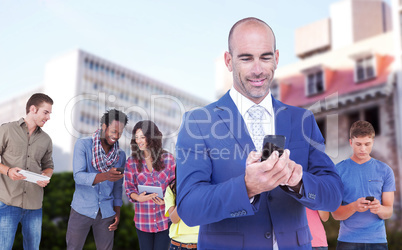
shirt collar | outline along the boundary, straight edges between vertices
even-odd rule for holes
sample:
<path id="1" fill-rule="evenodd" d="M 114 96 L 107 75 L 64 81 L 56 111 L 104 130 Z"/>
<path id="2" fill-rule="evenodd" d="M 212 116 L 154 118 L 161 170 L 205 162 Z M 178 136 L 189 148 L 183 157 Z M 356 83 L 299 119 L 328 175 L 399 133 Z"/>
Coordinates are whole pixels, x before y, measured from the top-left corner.
<path id="1" fill-rule="evenodd" d="M 25 125 L 26 128 L 27 126 L 27 125 L 24 118 L 20 118 L 18 121 L 19 126 Z M 34 132 L 39 132 L 37 133 L 41 132 L 41 128 L 38 126 L 37 126 Z"/>
<path id="2" fill-rule="evenodd" d="M 232 86 L 232 87 L 229 93 L 231 97 L 238 109 L 241 115 L 244 117 L 248 110 L 250 108 L 254 105 L 256 105 L 256 104 L 246 97 L 240 93 Z M 273 118 L 273 112 L 272 97 L 270 91 L 267 96 L 258 104 L 266 109 Z"/>
<path id="3" fill-rule="evenodd" d="M 24 118 L 20 118 L 18 121 L 19 126 L 22 126 L 20 125 L 25 124 L 25 122 Z"/>

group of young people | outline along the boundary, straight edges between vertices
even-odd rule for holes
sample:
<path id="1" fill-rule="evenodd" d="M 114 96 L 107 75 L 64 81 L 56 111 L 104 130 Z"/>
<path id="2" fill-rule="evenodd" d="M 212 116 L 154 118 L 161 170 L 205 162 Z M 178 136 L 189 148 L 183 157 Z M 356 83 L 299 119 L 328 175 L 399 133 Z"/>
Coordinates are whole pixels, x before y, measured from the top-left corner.
<path id="1" fill-rule="evenodd" d="M 148 120 L 139 122 L 133 127 L 131 145 L 132 153 L 128 160 L 124 151 L 119 148 L 119 140 L 128 122 L 128 116 L 120 110 L 112 109 L 104 113 L 100 121 L 100 128 L 95 131 L 92 136 L 78 139 L 74 147 L 73 162 L 73 175 L 75 183 L 75 190 L 72 201 L 66 236 L 67 249 L 83 249 L 88 233 L 92 229 L 97 249 L 113 249 L 114 231 L 118 228 L 124 186 L 129 200 L 134 203 L 135 215 L 134 220 L 141 249 L 157 249 L 196 248 L 198 229 L 186 226 L 177 215 L 176 206 L 175 160 L 172 154 L 162 149 L 162 134 L 155 123 Z M 53 174 L 54 164 L 52 158 L 52 143 L 50 137 L 41 129 L 50 118 L 52 111 L 53 100 L 44 93 L 35 93 L 26 103 L 27 115 L 18 121 L 7 123 L 0 127 L 0 153 L 2 161 L 0 165 L 1 174 L 0 209 L 0 245 L 2 249 L 12 249 L 17 228 L 21 222 L 25 249 L 39 249 L 41 235 L 43 188 L 49 184 L 50 180 L 41 180 L 34 182 L 24 181 L 27 177 L 19 171 L 26 170 L 49 177 Z M 156 193 L 139 192 L 138 185 L 144 185 L 161 187 L 166 197 L 157 197 Z M 170 235 L 168 229 L 171 220 L 173 222 Z"/>
<path id="2" fill-rule="evenodd" d="M 395 186 L 392 168 L 370 156 L 375 136 L 374 128 L 368 122 L 360 121 L 353 124 L 350 131 L 350 145 L 353 151 L 352 157 L 335 165 L 325 153 L 324 139 L 310 111 L 284 104 L 271 95 L 270 88 L 279 59 L 275 36 L 270 26 L 258 18 L 246 18 L 234 23 L 228 38 L 229 51 L 225 53 L 225 63 L 229 71 L 233 72 L 233 86 L 221 99 L 203 108 L 185 113 L 176 144 L 176 157 L 162 149 L 162 134 L 155 123 L 147 120 L 136 123 L 132 131 L 131 154 L 128 158 L 119 147 L 119 140 L 128 122 L 127 114 L 115 109 L 107 111 L 100 120 L 100 128 L 89 137 L 78 139 L 74 147 L 73 166 L 75 188 L 66 236 L 67 249 L 82 249 L 89 231 L 92 228 L 97 249 L 113 249 L 114 231 L 118 228 L 123 189 L 135 210 L 134 221 L 141 249 L 310 249 L 314 247 L 328 247 L 314 244 L 317 227 L 322 231 L 317 220 L 320 211 L 330 211 L 334 218 L 341 221 L 337 249 L 387 249 L 384 221 L 392 216 Z M 27 170 L 51 177 L 54 169 L 51 138 L 40 128 L 49 120 L 53 102 L 46 94 L 37 93 L 28 100 L 25 118 L 0 126 L 0 246 L 11 250 L 18 224 L 22 224 L 25 249 L 39 249 L 42 214 L 43 189 L 50 181 L 27 182 L 19 170 Z M 284 135 L 286 140 L 282 156 L 276 150 L 264 161 L 260 161 L 264 134 Z M 139 185 L 161 187 L 164 198 L 155 193 L 139 192 Z M 314 216 L 313 222 L 306 222 L 310 215 Z"/>
<path id="3" fill-rule="evenodd" d="M 176 203 L 175 172 L 176 166 L 174 156 L 162 148 L 162 133 L 154 122 L 147 120 L 137 122 L 132 130 L 131 153 L 127 160 L 124 151 L 120 150 L 118 141 L 122 135 L 128 120 L 127 116 L 121 111 L 113 109 L 106 112 L 100 120 L 101 127 L 90 137 L 79 139 L 76 143 L 74 151 L 73 169 L 75 184 L 75 192 L 73 198 L 66 236 L 67 249 L 83 249 L 89 231 L 92 227 L 95 242 L 97 249 L 113 249 L 114 232 L 118 227 L 122 202 L 122 190 L 124 185 L 126 195 L 130 202 L 134 203 L 134 221 L 139 242 L 141 249 L 192 249 L 196 247 L 198 228 L 188 228 L 179 218 L 176 211 Z M 139 185 L 161 188 L 166 197 L 159 197 L 157 193 L 148 192 L 139 190 Z M 169 229 L 170 221 L 174 222 L 171 226 L 169 236 Z"/>

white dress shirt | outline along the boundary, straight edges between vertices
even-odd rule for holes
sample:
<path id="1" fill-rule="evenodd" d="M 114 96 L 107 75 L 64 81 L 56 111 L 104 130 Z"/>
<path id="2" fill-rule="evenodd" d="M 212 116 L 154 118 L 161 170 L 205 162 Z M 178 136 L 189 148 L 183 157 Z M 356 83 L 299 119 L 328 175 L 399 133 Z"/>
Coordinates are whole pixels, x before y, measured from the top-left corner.
<path id="1" fill-rule="evenodd" d="M 241 94 L 233 87 L 232 87 L 229 93 L 232 99 L 237 107 L 247 126 L 248 131 L 251 132 L 251 124 L 253 120 L 249 115 L 248 111 L 252 106 L 256 104 L 246 97 Z M 270 92 L 258 105 L 264 108 L 264 117 L 262 121 L 263 129 L 265 135 L 275 135 L 275 121 L 274 112 L 272 104 L 272 97 Z M 250 132 L 251 137 L 254 143 L 254 138 Z"/>
<path id="2" fill-rule="evenodd" d="M 248 112 L 249 108 L 256 104 L 240 93 L 232 86 L 232 87 L 229 93 L 231 97 L 243 118 L 247 126 L 249 133 L 251 130 L 250 126 L 252 121 L 253 121 Z M 258 105 L 262 106 L 265 111 L 265 119 L 262 120 L 264 133 L 266 135 L 270 134 L 271 135 L 275 135 L 275 119 L 274 112 L 272 104 L 272 97 L 270 92 Z M 275 235 L 274 230 L 272 230 L 273 240 L 273 250 L 279 250 Z M 254 197 L 253 196 L 250 200 L 251 203 L 254 199 Z M 251 135 L 253 142 L 255 141 L 252 135 Z"/>

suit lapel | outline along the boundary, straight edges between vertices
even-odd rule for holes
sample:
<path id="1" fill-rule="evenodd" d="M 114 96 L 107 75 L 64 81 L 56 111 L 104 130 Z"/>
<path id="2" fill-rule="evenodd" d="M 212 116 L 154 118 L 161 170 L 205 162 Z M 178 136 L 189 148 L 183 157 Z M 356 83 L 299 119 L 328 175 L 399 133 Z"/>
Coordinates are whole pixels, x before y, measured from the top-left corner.
<path id="1" fill-rule="evenodd" d="M 242 117 L 233 101 L 230 96 L 228 91 L 223 97 L 218 100 L 214 109 L 215 112 L 221 120 L 220 122 L 224 123 L 231 134 L 237 141 L 243 150 L 247 145 L 251 145 L 250 149 L 254 149 L 254 145 L 247 129 L 247 127 Z M 289 144 L 289 140 L 291 135 L 291 115 L 288 109 L 288 107 L 276 99 L 272 98 L 275 120 L 275 135 L 283 135 L 286 137 L 285 148 L 288 148 Z"/>
<path id="2" fill-rule="evenodd" d="M 221 120 L 221 122 L 225 124 L 228 129 L 233 137 L 237 140 L 238 143 L 242 148 L 244 150 L 248 144 L 250 150 L 254 149 L 254 145 L 250 136 L 243 118 L 239 112 L 238 109 L 231 98 L 228 91 L 222 98 L 217 101 L 216 106 L 214 110 Z"/>
<path id="3" fill-rule="evenodd" d="M 273 104 L 275 119 L 275 134 L 278 135 L 284 135 L 286 138 L 285 144 L 285 148 L 288 148 L 289 141 L 291 134 L 291 115 L 286 105 L 285 105 L 279 101 L 273 98 L 272 99 Z"/>

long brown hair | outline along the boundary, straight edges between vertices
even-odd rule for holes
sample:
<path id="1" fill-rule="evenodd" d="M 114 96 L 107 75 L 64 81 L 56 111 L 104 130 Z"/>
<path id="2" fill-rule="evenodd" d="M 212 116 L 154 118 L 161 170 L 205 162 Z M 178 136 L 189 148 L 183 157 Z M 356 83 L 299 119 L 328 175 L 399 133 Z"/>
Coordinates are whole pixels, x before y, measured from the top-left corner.
<path id="1" fill-rule="evenodd" d="M 144 153 L 139 149 L 138 145 L 135 140 L 135 135 L 137 130 L 141 129 L 146 139 L 147 145 L 147 149 L 149 149 L 151 153 L 151 156 L 153 160 L 152 165 L 153 169 L 159 172 L 165 168 L 162 156 L 166 151 L 162 149 L 162 134 L 158 128 L 155 123 L 149 120 L 145 120 L 137 123 L 134 127 L 132 133 L 131 146 L 132 154 L 131 154 L 137 164 L 137 171 L 142 173 L 142 169 L 143 165 L 142 162 L 144 159 Z"/>

